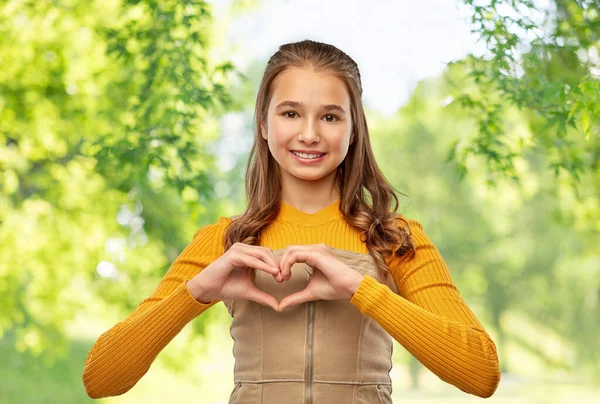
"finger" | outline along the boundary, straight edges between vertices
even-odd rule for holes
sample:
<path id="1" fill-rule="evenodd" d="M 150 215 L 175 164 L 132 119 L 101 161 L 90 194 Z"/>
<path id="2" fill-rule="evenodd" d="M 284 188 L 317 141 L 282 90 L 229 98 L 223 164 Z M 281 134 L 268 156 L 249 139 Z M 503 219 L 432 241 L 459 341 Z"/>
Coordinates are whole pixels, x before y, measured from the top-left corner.
<path id="1" fill-rule="evenodd" d="M 286 263 L 288 252 L 288 251 L 291 246 L 288 246 L 285 250 L 281 257 L 279 261 L 279 266 L 281 275 L 284 280 L 289 280 L 290 276 L 288 272 L 286 272 Z"/>
<path id="2" fill-rule="evenodd" d="M 274 266 L 279 269 L 279 274 L 273 277 L 277 280 L 276 281 L 280 282 L 280 283 L 284 281 L 284 278 L 281 273 L 281 270 L 279 262 L 276 257 L 272 250 L 269 248 L 265 248 L 265 252 L 272 261 Z"/>
<path id="3" fill-rule="evenodd" d="M 279 301 L 279 306 L 278 311 L 282 312 L 288 307 L 304 303 L 310 301 L 315 300 L 315 299 L 311 292 L 307 288 L 300 291 L 287 296 L 280 302 Z"/>
<path id="4" fill-rule="evenodd" d="M 282 274 L 285 280 L 289 280 L 291 276 L 291 267 L 296 263 L 306 263 L 314 267 L 314 256 L 315 252 L 311 245 L 291 245 L 287 247 L 281 262 L 280 261 L 280 266 Z"/>
<path id="5" fill-rule="evenodd" d="M 285 250 L 281 258 L 279 265 L 282 275 L 284 280 L 289 280 L 291 277 L 291 267 L 295 262 L 293 256 L 294 251 L 301 246 L 295 245 L 288 245 Z"/>
<path id="6" fill-rule="evenodd" d="M 242 244 L 241 246 L 244 250 L 247 256 L 253 257 L 261 261 L 270 268 L 266 271 L 272 274 L 275 279 L 279 282 L 284 281 L 280 274 L 279 264 L 276 259 L 270 248 L 258 246 Z M 261 266 L 260 268 L 264 270 L 267 267 Z"/>
<path id="7" fill-rule="evenodd" d="M 252 286 L 246 293 L 245 298 L 249 300 L 254 301 L 258 303 L 272 307 L 274 310 L 278 311 L 279 302 L 272 296 Z"/>
<path id="8" fill-rule="evenodd" d="M 252 255 L 242 254 L 240 258 L 239 266 L 245 266 L 262 270 L 273 275 L 274 276 L 278 275 L 280 271 L 278 267 L 273 267 L 260 259 L 253 256 Z"/>

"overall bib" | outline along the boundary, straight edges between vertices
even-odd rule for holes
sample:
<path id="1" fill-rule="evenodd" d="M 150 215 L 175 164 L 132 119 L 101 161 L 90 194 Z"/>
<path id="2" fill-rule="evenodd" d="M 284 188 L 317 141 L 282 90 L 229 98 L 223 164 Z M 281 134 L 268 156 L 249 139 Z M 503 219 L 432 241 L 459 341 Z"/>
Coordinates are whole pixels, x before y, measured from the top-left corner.
<path id="1" fill-rule="evenodd" d="M 234 376 L 235 385 L 229 399 L 229 404 L 391 404 L 392 383 L 389 374 L 392 367 L 393 339 L 376 321 L 363 314 L 347 299 L 336 300 L 317 300 L 290 307 L 280 313 L 267 306 L 249 300 L 223 300 L 232 318 L 230 333 L 234 341 L 233 354 L 235 359 Z M 304 263 L 295 263 L 291 268 L 291 279 L 280 284 L 269 274 L 255 269 L 255 283 L 258 289 L 270 294 L 280 301 L 286 296 L 305 288 L 310 279 L 308 271 L 312 269 Z M 331 251 L 343 262 L 361 274 L 372 276 L 398 294 L 397 286 L 388 272 L 385 280 L 377 272 L 374 261 L 369 254 L 363 254 L 329 247 Z M 283 255 L 284 249 L 273 251 L 278 260 Z"/>

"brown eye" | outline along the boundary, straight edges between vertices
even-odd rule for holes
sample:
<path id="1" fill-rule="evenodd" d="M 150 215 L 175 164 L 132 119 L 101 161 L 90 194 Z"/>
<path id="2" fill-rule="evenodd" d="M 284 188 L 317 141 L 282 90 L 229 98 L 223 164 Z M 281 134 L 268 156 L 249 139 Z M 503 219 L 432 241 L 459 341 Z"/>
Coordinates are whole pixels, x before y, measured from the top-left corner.
<path id="1" fill-rule="evenodd" d="M 293 111 L 285 111 L 283 115 L 287 117 L 291 117 L 286 114 L 295 114 L 295 112 Z"/>
<path id="2" fill-rule="evenodd" d="M 335 122 L 339 120 L 339 119 L 336 115 L 330 114 L 325 116 L 328 117 L 332 117 L 336 119 L 334 120 L 328 120 L 328 122 Z"/>

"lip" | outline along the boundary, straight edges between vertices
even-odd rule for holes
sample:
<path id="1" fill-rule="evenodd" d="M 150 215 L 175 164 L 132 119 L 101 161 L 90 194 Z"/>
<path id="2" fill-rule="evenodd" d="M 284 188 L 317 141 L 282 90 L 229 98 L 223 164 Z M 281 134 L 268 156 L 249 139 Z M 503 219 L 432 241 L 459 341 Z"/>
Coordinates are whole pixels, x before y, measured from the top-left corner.
<path id="1" fill-rule="evenodd" d="M 319 158 L 307 159 L 296 156 L 290 149 L 290 154 L 298 161 L 304 164 L 310 165 L 314 165 L 318 164 L 323 161 L 326 155 L 326 153 L 324 154 L 320 157 Z M 313 152 L 313 154 L 317 154 L 315 153 Z"/>
<path id="2" fill-rule="evenodd" d="M 315 150 L 307 150 L 293 149 L 289 151 L 291 152 L 295 151 L 297 152 L 311 154 L 326 154 L 326 153 Z"/>

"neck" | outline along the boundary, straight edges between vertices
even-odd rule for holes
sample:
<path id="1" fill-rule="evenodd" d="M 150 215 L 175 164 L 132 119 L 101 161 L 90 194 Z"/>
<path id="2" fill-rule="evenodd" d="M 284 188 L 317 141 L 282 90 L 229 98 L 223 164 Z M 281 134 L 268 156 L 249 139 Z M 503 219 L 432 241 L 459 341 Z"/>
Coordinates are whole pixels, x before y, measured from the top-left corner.
<path id="1" fill-rule="evenodd" d="M 339 209 L 341 200 L 339 200 L 333 202 L 329 205 L 325 206 L 320 209 L 312 211 L 304 211 L 296 207 L 285 202 L 281 201 L 279 209 L 279 214 L 276 220 L 290 222 L 303 226 L 321 225 L 344 217 Z"/>
<path id="2" fill-rule="evenodd" d="M 282 198 L 281 201 L 286 203 L 304 212 L 311 214 L 317 212 L 326 207 L 331 205 L 341 197 L 332 195 L 326 198 L 320 198 L 316 196 L 313 198 L 308 198 L 304 197 L 297 200 L 293 200 Z"/>
<path id="3" fill-rule="evenodd" d="M 335 170 L 332 173 L 318 180 L 309 181 L 298 178 L 294 176 L 287 175 L 281 185 L 281 193 L 280 200 L 302 211 L 309 213 L 314 213 L 330 205 L 334 202 L 342 198 L 335 183 Z"/>

